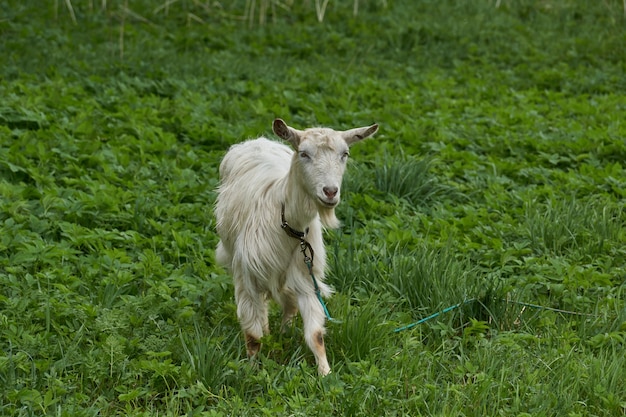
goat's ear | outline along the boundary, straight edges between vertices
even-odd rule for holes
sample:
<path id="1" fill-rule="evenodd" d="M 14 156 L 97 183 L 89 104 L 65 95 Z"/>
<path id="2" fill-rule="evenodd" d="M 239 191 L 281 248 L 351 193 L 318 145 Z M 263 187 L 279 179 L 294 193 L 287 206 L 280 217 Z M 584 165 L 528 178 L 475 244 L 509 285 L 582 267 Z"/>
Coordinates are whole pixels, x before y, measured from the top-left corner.
<path id="1" fill-rule="evenodd" d="M 377 132 L 378 128 L 378 123 L 370 126 L 351 129 L 342 132 L 342 136 L 348 145 L 350 146 L 355 143 L 372 135 Z"/>
<path id="2" fill-rule="evenodd" d="M 285 140 L 290 142 L 296 149 L 300 142 L 300 132 L 297 130 L 288 126 L 282 119 L 278 118 L 273 121 L 273 130 L 276 135 Z"/>

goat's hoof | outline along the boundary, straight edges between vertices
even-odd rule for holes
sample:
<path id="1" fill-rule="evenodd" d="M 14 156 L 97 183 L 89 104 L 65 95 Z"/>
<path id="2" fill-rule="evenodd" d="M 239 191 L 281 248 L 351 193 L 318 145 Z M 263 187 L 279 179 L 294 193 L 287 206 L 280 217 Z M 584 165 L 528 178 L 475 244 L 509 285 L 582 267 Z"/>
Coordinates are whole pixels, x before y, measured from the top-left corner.
<path id="1" fill-rule="evenodd" d="M 247 356 L 250 358 L 254 357 L 259 352 L 261 345 L 260 341 L 252 336 L 248 335 L 246 335 L 246 344 Z"/>
<path id="2" fill-rule="evenodd" d="M 329 366 L 327 364 L 326 366 L 322 366 L 318 367 L 318 374 L 323 377 L 324 377 L 330 374 L 331 372 L 331 370 Z"/>

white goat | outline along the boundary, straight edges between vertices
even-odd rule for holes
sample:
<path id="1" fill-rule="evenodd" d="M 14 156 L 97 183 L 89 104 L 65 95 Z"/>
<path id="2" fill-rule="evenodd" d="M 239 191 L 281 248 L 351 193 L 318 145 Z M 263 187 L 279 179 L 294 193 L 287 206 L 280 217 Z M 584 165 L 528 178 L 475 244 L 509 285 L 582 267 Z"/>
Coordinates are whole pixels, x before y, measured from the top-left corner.
<path id="1" fill-rule="evenodd" d="M 248 357 L 252 357 L 259 351 L 261 337 L 269 332 L 266 301 L 270 296 L 281 305 L 283 313 L 283 327 L 300 311 L 303 321 L 305 340 L 314 354 L 320 375 L 327 375 L 330 371 L 324 344 L 325 312 L 316 295 L 313 281 L 301 252 L 299 234 L 309 243 L 315 255 L 312 271 L 317 279 L 321 295 L 328 296 L 333 292 L 323 281 L 326 261 L 322 235 L 322 226 L 334 228 L 340 224 L 335 215 L 335 208 L 340 200 L 340 188 L 350 145 L 376 133 L 378 125 L 341 131 L 324 128 L 311 128 L 303 131 L 288 127 L 282 119 L 275 119 L 272 130 L 280 137 L 290 143 L 296 152 L 287 146 L 262 137 L 232 146 L 220 164 L 220 183 L 215 209 L 218 233 L 221 239 L 216 250 L 217 261 L 229 269 L 233 276 L 238 318 L 245 336 Z"/>

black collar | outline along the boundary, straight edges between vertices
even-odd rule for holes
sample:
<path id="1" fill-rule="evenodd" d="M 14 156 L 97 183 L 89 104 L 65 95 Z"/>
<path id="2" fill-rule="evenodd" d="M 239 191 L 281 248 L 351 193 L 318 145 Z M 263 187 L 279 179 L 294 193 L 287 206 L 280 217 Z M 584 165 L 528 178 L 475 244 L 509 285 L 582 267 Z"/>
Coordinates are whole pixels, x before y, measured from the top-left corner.
<path id="1" fill-rule="evenodd" d="M 283 202 L 281 205 L 281 226 L 284 231 L 291 237 L 302 240 L 305 238 L 309 230 L 308 226 L 304 232 L 298 231 L 292 228 L 287 222 L 285 218 L 285 205 Z"/>

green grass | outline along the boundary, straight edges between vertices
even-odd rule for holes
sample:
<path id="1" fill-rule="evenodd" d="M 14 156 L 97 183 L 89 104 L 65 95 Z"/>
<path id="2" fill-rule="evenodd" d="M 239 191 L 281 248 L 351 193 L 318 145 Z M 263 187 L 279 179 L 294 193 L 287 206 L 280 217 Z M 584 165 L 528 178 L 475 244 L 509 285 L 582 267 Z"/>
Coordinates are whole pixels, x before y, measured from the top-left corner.
<path id="1" fill-rule="evenodd" d="M 402 2 L 361 0 L 355 17 L 354 2 L 329 2 L 321 23 L 313 1 L 155 2 L 136 0 L 100 2 L 9 2 L 0 6 L 0 412 L 0 416 L 308 415 L 618 416 L 626 414 L 626 365 L 623 352 L 626 341 L 626 138 L 625 20 L 621 1 Z M 248 362 L 237 322 L 231 278 L 213 259 L 217 240 L 212 212 L 219 163 L 229 145 L 250 137 L 270 135 L 274 117 L 282 117 L 294 126 L 325 125 L 341 128 L 380 123 L 378 136 L 354 147 L 338 212 L 343 228 L 326 232 L 330 282 L 337 292 L 326 304 L 340 323 L 328 323 L 327 347 L 333 373 L 319 379 L 298 319 L 292 328 L 266 336 L 258 360 Z M 394 330 L 464 301 L 468 302 L 405 331 Z M 269 325 L 279 328 L 280 311 L 272 306 Z"/>

